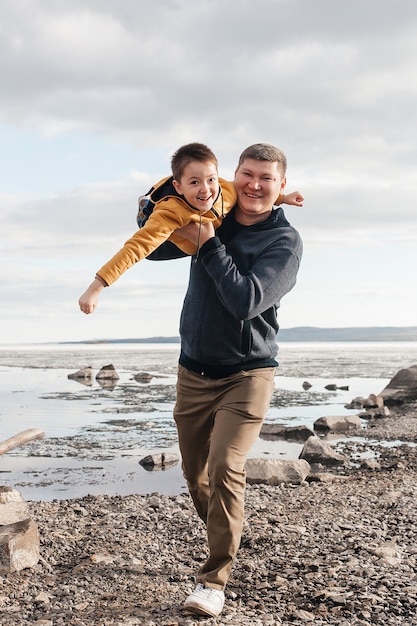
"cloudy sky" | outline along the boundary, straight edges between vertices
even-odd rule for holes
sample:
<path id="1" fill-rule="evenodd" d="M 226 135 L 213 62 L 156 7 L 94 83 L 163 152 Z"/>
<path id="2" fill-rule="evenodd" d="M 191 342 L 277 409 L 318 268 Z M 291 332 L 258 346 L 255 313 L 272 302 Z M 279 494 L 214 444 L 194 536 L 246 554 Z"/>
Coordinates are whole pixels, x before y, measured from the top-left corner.
<path id="1" fill-rule="evenodd" d="M 0 0 L 0 343 L 52 341 L 177 335 L 179 314 L 187 282 L 189 260 L 154 263 L 143 260 L 102 293 L 98 310 L 89 317 L 79 312 L 77 300 L 99 269 L 135 230 L 137 196 L 169 171 L 170 157 L 177 147 L 192 140 L 207 143 L 218 156 L 221 176 L 231 179 L 240 152 L 249 144 L 263 140 L 278 146 L 288 154 L 287 190 L 300 189 L 306 197 L 304 208 L 290 207 L 285 212 L 304 240 L 305 252 L 297 286 L 283 301 L 279 319 L 283 328 L 305 325 L 324 327 L 355 326 L 416 325 L 417 211 L 417 2 L 411 0 L 39 0 Z"/>

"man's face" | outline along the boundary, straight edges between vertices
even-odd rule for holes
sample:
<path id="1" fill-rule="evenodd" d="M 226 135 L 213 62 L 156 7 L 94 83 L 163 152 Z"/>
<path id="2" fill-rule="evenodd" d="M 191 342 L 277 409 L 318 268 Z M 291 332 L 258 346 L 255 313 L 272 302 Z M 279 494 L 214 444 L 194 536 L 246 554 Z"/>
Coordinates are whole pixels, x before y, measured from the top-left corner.
<path id="1" fill-rule="evenodd" d="M 271 211 L 273 205 L 276 200 L 285 187 L 286 180 L 280 171 L 276 162 L 264 161 L 248 158 L 239 166 L 235 172 L 234 184 L 237 195 L 237 206 L 235 210 L 235 216 L 238 222 L 247 225 L 261 221 L 266 218 Z"/>

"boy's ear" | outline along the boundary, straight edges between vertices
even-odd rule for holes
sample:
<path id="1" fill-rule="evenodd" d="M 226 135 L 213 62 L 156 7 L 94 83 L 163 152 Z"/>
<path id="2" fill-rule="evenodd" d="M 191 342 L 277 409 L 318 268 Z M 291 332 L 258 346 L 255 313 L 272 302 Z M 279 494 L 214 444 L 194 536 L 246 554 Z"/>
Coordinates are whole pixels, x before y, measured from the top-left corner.
<path id="1" fill-rule="evenodd" d="M 280 186 L 281 191 L 283 191 L 286 185 L 286 177 L 283 177 L 283 178 L 281 182 L 281 188 Z"/>
<path id="2" fill-rule="evenodd" d="M 182 189 L 181 185 L 177 180 L 173 179 L 172 183 L 175 189 L 178 194 L 183 195 Z"/>

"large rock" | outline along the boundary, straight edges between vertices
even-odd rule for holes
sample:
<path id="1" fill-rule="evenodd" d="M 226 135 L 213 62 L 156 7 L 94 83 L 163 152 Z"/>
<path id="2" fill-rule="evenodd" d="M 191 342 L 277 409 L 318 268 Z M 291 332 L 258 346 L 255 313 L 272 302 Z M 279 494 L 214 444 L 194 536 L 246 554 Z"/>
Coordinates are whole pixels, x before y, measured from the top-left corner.
<path id="1" fill-rule="evenodd" d="M 29 510 L 20 492 L 8 486 L 0 486 L 0 573 L 5 574 L 32 567 L 38 562 L 40 551 L 40 541 L 37 524 L 30 517 Z"/>
<path id="2" fill-rule="evenodd" d="M 272 440 L 277 438 L 282 439 L 296 441 L 306 441 L 309 437 L 314 435 L 314 432 L 308 427 L 304 425 L 294 426 L 290 427 L 277 424 L 264 424 L 261 429 L 260 436 L 263 439 L 268 440 Z"/>
<path id="3" fill-rule="evenodd" d="M 96 376 L 96 380 L 112 380 L 110 381 L 119 380 L 119 377 L 120 378 L 113 364 L 108 364 L 110 365 L 103 366 L 97 374 Z"/>
<path id="4" fill-rule="evenodd" d="M 324 442 L 318 437 L 314 436 L 309 438 L 305 444 L 299 458 L 303 459 L 312 464 L 319 464 L 327 466 L 345 465 L 349 460 L 343 455 L 338 453 L 328 444 Z"/>
<path id="5" fill-rule="evenodd" d="M 314 422 L 314 429 L 319 432 L 330 432 L 335 433 L 340 432 L 344 433 L 353 430 L 361 429 L 362 425 L 359 415 L 352 415 L 344 416 L 325 416 L 318 419 Z"/>
<path id="6" fill-rule="evenodd" d="M 40 554 L 40 544 L 38 528 L 36 523 L 30 518 L 11 524 L 0 526 L 0 574 L 6 574 L 19 571 L 26 568 L 31 568 L 38 562 Z"/>
<path id="7" fill-rule="evenodd" d="M 385 404 L 389 406 L 400 404 L 417 400 L 417 365 L 413 365 L 408 368 L 402 369 L 393 377 L 387 386 L 383 389 L 379 395 L 383 398 Z"/>
<path id="8" fill-rule="evenodd" d="M 307 461 L 303 460 L 248 459 L 245 464 L 246 476 L 246 481 L 250 484 L 254 484 L 258 483 L 272 485 L 276 485 L 283 483 L 300 484 L 304 482 L 311 469 Z"/>
<path id="9" fill-rule="evenodd" d="M 0 486 L 0 527 L 24 520 L 30 517 L 29 509 L 20 492 L 8 486 Z"/>

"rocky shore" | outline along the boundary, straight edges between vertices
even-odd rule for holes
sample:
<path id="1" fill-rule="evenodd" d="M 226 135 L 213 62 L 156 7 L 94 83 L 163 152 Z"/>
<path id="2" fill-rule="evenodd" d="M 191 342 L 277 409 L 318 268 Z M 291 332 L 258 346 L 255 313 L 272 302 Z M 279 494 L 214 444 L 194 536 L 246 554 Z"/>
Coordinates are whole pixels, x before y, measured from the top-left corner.
<path id="1" fill-rule="evenodd" d="M 389 415 L 370 419 L 367 428 L 337 444 L 338 451 L 348 459 L 347 463 L 329 468 L 316 467 L 301 484 L 251 485 L 247 487 L 245 524 L 241 547 L 226 592 L 225 608 L 219 619 L 198 618 L 184 612 L 182 603 L 195 584 L 195 574 L 206 557 L 205 529 L 197 517 L 188 494 L 169 496 L 161 494 L 117 496 L 88 496 L 79 499 L 27 502 L 31 518 L 38 526 L 40 538 L 40 557 L 35 566 L 0 576 L 0 623 L 9 626 L 140 626 L 183 626 L 208 625 L 261 626 L 309 624 L 343 626 L 392 625 L 417 626 L 417 512 L 415 502 L 415 487 L 417 479 L 417 403 L 415 399 L 392 408 Z"/>
<path id="2" fill-rule="evenodd" d="M 390 417 L 377 420 L 364 433 L 363 448 L 374 450 L 374 463 L 360 461 L 362 444 L 345 442 L 343 452 L 353 460 L 348 467 L 328 470 L 299 486 L 247 486 L 246 519 L 241 548 L 226 593 L 225 609 L 218 619 L 197 618 L 184 612 L 182 602 L 194 585 L 196 571 L 206 555 L 204 527 L 197 518 L 188 495 L 172 496 L 89 496 L 81 499 L 28 503 L 33 518 L 38 525 L 41 539 L 41 558 L 35 567 L 0 577 L 0 623 L 9 626 L 43 625 L 134 626 L 190 626 L 198 624 L 253 626 L 328 624 L 341 626 L 392 625 L 412 626 L 417 623 L 417 514 L 415 502 L 415 487 L 417 479 L 417 448 L 412 445 L 380 445 L 378 439 L 417 442 L 417 404 L 409 404 L 392 412 Z"/>

